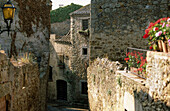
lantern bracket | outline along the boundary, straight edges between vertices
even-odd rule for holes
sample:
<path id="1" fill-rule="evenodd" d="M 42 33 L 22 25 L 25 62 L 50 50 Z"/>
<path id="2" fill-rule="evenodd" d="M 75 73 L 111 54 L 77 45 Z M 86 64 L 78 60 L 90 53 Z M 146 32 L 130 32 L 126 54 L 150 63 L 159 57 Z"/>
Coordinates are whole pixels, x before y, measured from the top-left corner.
<path id="1" fill-rule="evenodd" d="M 6 24 L 6 29 L 2 30 L 0 25 L 0 34 L 6 31 L 8 32 L 8 36 L 9 36 L 9 32 L 14 30 L 10 30 L 12 22 L 13 22 L 13 18 L 5 18 L 5 14 L 4 17 L 4 21 Z M 16 8 L 14 6 L 11 2 L 11 0 L 8 0 L 7 3 L 4 4 L 2 8 L 3 9 L 7 8 L 11 8 L 15 11 Z M 5 6 L 6 4 L 10 4 L 12 6 Z M 14 13 L 14 12 L 13 11 L 13 13 Z"/>
<path id="2" fill-rule="evenodd" d="M 10 30 L 12 21 L 6 21 L 8 20 L 5 21 L 6 25 L 6 29 L 4 29 L 2 30 L 0 25 L 0 34 L 6 31 L 8 32 L 8 36 L 9 36 L 9 32 L 14 30 Z"/>

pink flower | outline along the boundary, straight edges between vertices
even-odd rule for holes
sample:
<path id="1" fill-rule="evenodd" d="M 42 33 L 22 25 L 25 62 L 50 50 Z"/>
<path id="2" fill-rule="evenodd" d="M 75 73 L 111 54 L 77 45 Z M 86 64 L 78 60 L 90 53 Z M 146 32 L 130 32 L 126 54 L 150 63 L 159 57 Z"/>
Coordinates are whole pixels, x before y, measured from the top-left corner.
<path id="1" fill-rule="evenodd" d="M 168 39 L 169 45 L 170 47 L 170 39 Z"/>
<path id="2" fill-rule="evenodd" d="M 168 17 L 167 22 L 170 23 L 170 18 L 169 19 Z"/>
<path id="3" fill-rule="evenodd" d="M 166 27 L 169 27 L 170 25 L 168 24 L 166 24 Z"/>
<path id="4" fill-rule="evenodd" d="M 163 23 L 162 28 L 165 26 L 165 23 Z"/>
<path id="5" fill-rule="evenodd" d="M 160 31 L 156 33 L 155 36 L 158 37 L 162 34 L 162 31 Z"/>
<path id="6" fill-rule="evenodd" d="M 165 35 L 166 34 L 166 30 L 163 34 Z"/>

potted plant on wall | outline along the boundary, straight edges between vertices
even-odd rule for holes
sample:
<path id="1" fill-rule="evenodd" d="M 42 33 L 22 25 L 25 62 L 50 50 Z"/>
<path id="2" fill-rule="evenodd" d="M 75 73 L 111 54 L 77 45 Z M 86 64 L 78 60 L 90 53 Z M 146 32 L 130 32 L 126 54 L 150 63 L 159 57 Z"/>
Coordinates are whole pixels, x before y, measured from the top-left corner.
<path id="1" fill-rule="evenodd" d="M 154 23 L 150 23 L 148 28 L 145 31 L 145 35 L 142 37 L 145 39 L 149 37 L 148 42 L 149 40 L 150 49 L 158 50 L 159 47 L 159 51 L 162 52 L 162 51 L 164 52 L 168 52 L 169 49 L 170 51 L 169 47 L 170 49 L 170 18 L 168 17 L 166 18 L 162 18 L 158 20 Z"/>
<path id="2" fill-rule="evenodd" d="M 128 67 L 129 67 L 131 72 L 137 74 L 142 77 L 145 78 L 146 78 L 146 67 L 147 63 L 146 59 L 143 55 L 143 53 L 138 52 L 134 51 L 133 52 L 129 52 L 125 55 L 128 57 L 124 59 L 128 65 Z"/>

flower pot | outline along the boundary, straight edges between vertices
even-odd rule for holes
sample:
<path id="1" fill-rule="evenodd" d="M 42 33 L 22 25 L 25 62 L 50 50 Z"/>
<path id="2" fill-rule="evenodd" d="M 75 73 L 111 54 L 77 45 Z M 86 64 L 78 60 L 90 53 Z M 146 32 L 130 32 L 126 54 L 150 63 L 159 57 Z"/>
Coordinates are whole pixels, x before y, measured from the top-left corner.
<path id="1" fill-rule="evenodd" d="M 167 53 L 168 52 L 166 42 L 165 42 L 161 40 L 163 51 L 163 52 Z"/>
<path id="2" fill-rule="evenodd" d="M 164 51 L 163 50 L 162 43 L 161 41 L 163 40 L 158 40 L 158 47 L 160 52 Z"/>
<path id="3" fill-rule="evenodd" d="M 170 53 L 170 46 L 168 40 L 165 41 L 166 43 L 168 53 Z"/>

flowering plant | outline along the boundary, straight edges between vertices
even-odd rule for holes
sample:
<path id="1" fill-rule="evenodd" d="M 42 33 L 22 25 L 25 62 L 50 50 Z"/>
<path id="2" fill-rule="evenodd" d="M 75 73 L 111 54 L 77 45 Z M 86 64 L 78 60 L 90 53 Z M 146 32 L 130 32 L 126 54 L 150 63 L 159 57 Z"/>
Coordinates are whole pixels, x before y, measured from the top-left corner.
<path id="1" fill-rule="evenodd" d="M 169 47 L 170 45 L 170 18 L 168 17 L 166 18 L 162 18 L 158 20 L 154 23 L 151 22 L 149 25 L 149 26 L 145 31 L 145 35 L 142 37 L 145 39 L 149 37 L 149 41 L 150 49 L 154 48 L 155 50 L 157 46 L 157 45 L 154 44 L 158 41 L 156 40 L 161 40 L 165 41 L 167 39 L 169 43 Z"/>
<path id="2" fill-rule="evenodd" d="M 146 67 L 147 63 L 146 58 L 143 57 L 143 53 L 138 52 L 134 51 L 133 52 L 129 52 L 125 55 L 128 57 L 124 59 L 128 65 L 128 67 L 133 67 L 137 68 L 137 71 L 142 72 L 146 72 Z"/>

